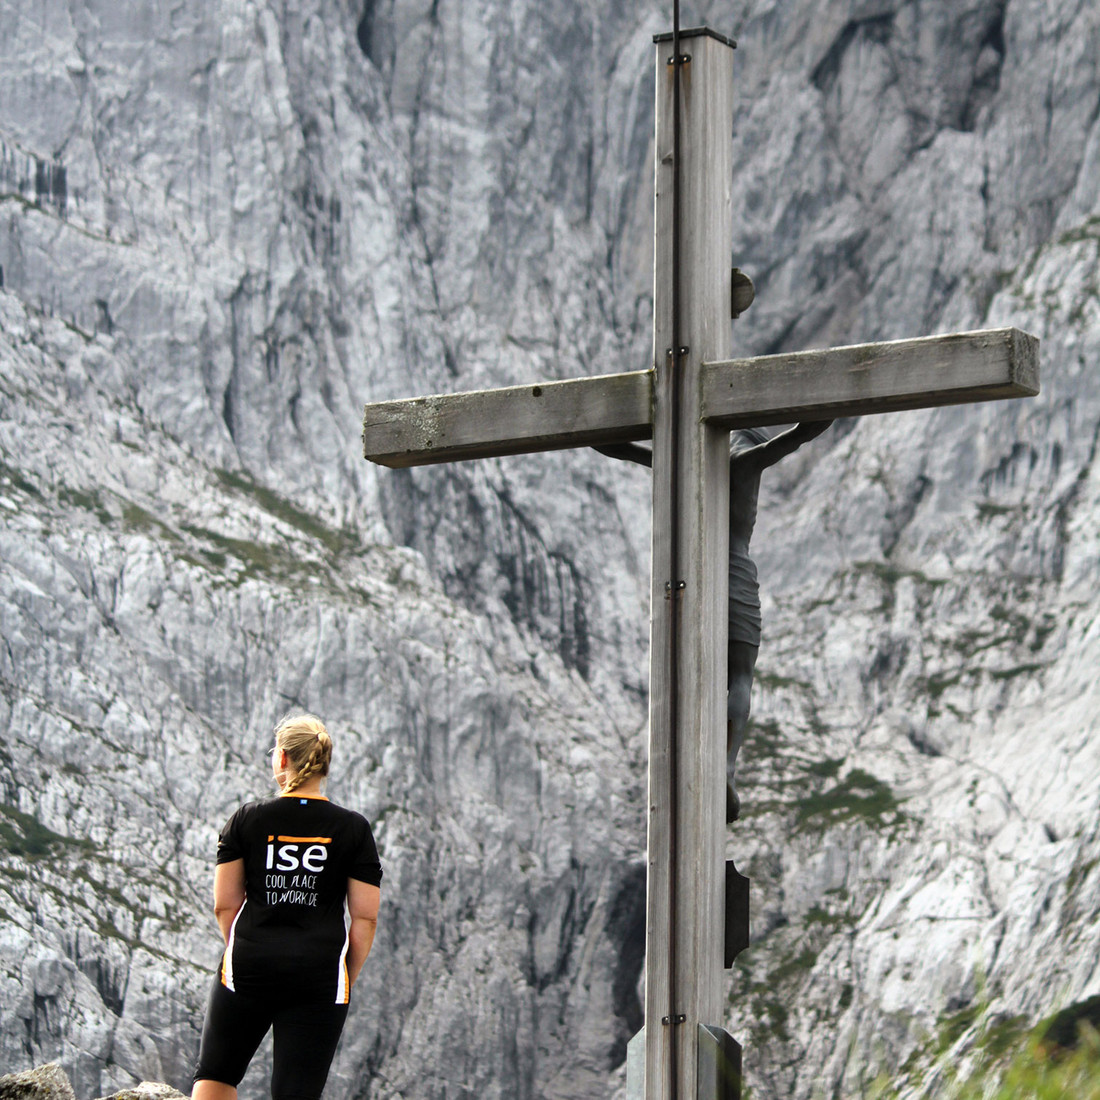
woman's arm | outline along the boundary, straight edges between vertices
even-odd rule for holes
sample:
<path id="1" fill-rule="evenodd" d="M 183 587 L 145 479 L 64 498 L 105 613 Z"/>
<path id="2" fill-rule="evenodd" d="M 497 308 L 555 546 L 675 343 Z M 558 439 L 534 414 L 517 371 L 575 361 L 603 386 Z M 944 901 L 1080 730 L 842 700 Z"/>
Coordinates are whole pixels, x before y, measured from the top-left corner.
<path id="1" fill-rule="evenodd" d="M 353 878 L 348 878 L 347 904 L 351 923 L 349 934 L 349 948 L 346 960 L 350 986 L 354 984 L 363 965 L 369 954 L 375 935 L 380 902 L 380 888 Z"/>
<path id="2" fill-rule="evenodd" d="M 230 928 L 246 897 L 246 879 L 243 859 L 238 859 L 233 861 L 216 865 L 214 880 L 214 908 L 215 916 L 224 939 L 228 942 Z"/>

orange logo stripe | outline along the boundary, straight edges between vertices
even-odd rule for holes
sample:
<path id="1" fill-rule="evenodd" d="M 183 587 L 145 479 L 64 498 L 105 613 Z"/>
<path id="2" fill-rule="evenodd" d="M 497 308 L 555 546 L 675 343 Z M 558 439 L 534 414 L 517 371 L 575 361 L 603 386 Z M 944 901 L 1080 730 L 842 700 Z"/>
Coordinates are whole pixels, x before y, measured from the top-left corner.
<path id="1" fill-rule="evenodd" d="M 332 837 L 313 837 L 285 836 L 281 835 L 277 837 L 278 842 L 295 843 L 314 843 L 327 844 L 331 843 Z"/>

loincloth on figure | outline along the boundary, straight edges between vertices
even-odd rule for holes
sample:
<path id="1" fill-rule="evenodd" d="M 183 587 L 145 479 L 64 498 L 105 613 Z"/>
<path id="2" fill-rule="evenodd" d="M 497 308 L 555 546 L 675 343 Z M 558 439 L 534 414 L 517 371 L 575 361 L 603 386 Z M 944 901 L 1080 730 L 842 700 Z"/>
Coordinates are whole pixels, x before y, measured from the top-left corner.
<path id="1" fill-rule="evenodd" d="M 755 564 L 748 556 L 732 550 L 729 555 L 728 642 L 743 642 L 759 647 L 761 640 L 761 629 L 762 623 L 758 576 Z"/>

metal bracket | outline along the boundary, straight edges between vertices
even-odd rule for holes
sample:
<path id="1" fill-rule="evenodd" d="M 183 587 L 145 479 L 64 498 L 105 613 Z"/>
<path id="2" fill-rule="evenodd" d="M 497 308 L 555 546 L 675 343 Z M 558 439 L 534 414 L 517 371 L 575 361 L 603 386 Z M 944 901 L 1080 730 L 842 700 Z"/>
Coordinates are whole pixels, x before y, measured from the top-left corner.
<path id="1" fill-rule="evenodd" d="M 663 1025 L 670 1026 L 680 1025 L 686 1022 L 686 1015 L 682 1014 L 677 1014 L 675 1015 L 662 1017 L 661 1022 Z"/>
<path id="2" fill-rule="evenodd" d="M 742 1048 L 722 1027 L 699 1024 L 698 1029 L 697 1100 L 741 1100 Z"/>
<path id="3" fill-rule="evenodd" d="M 750 880 L 738 872 L 732 860 L 726 860 L 725 865 L 725 909 L 724 932 L 724 967 L 730 969 L 739 953 L 749 947 Z"/>
<path id="4" fill-rule="evenodd" d="M 751 278 L 738 268 L 734 267 L 731 272 L 731 317 L 735 319 L 748 309 L 755 299 L 755 287 Z"/>
<path id="5" fill-rule="evenodd" d="M 670 600 L 674 594 L 677 596 L 681 595 L 686 587 L 686 582 L 680 580 L 674 587 L 671 582 L 665 582 L 665 599 Z"/>
<path id="6" fill-rule="evenodd" d="M 685 64 L 690 63 L 692 59 L 690 54 L 683 53 L 679 55 L 679 60 L 681 64 Z M 676 58 L 674 55 L 668 57 L 666 61 L 666 65 L 674 65 L 676 62 Z"/>

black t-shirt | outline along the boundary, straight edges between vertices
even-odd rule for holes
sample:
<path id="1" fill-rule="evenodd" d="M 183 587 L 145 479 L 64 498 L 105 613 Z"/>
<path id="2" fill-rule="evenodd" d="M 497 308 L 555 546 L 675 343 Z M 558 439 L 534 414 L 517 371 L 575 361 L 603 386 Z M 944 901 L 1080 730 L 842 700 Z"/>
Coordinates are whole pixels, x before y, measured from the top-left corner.
<path id="1" fill-rule="evenodd" d="M 233 923 L 221 968 L 221 981 L 227 988 L 251 996 L 266 996 L 276 991 L 342 1004 L 348 1000 L 346 957 L 348 947 L 347 880 L 351 878 L 378 886 L 383 873 L 370 826 L 365 817 L 323 799 L 287 796 L 246 804 L 234 813 L 220 833 L 217 857 L 218 864 L 244 859 L 247 897 Z"/>

